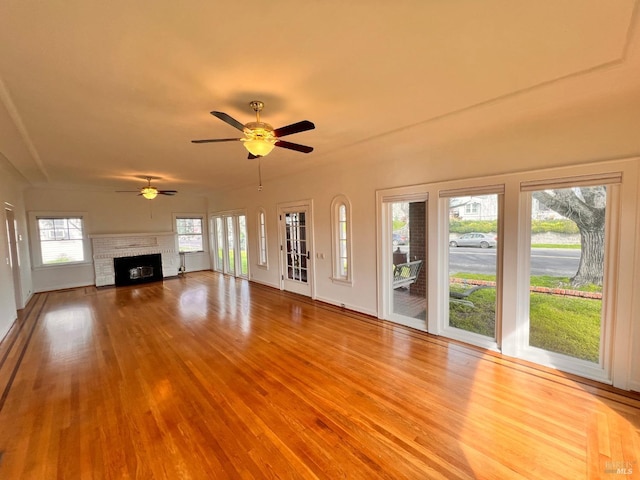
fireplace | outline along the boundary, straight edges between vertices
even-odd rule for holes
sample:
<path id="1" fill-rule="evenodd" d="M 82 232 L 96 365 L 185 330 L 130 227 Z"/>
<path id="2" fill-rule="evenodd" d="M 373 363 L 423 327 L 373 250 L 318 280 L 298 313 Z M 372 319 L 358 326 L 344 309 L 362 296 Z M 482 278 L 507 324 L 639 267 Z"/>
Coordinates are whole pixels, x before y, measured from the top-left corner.
<path id="1" fill-rule="evenodd" d="M 163 279 L 161 254 L 149 254 L 145 255 L 140 255 L 125 257 L 118 257 L 113 259 L 115 275 L 115 285 L 118 286 L 130 285 L 158 281 Z"/>
<path id="2" fill-rule="evenodd" d="M 153 267 L 151 263 L 134 264 L 128 269 L 123 266 L 124 272 L 118 276 L 125 279 L 125 284 L 138 283 L 142 280 L 149 281 L 178 275 L 179 258 L 177 244 L 177 237 L 175 232 L 156 232 L 152 233 L 124 233 L 94 234 L 90 235 L 92 242 L 95 277 L 95 283 L 97 287 L 116 285 L 115 272 L 115 258 L 141 257 L 158 254 L 161 258 L 161 264 L 159 268 L 153 268 L 153 276 L 148 268 L 142 268 L 133 272 L 128 272 L 129 269 L 140 267 Z"/>

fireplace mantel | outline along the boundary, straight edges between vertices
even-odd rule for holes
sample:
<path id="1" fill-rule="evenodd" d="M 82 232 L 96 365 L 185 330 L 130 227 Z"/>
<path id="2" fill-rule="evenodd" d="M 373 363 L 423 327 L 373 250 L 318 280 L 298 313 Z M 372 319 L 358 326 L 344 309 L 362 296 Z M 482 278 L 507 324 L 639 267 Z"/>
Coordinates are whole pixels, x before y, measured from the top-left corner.
<path id="1" fill-rule="evenodd" d="M 164 277 L 174 276 L 178 275 L 179 257 L 177 245 L 177 235 L 173 232 L 153 232 L 149 233 L 130 233 L 94 234 L 89 236 L 92 242 L 96 286 L 115 285 L 114 258 L 153 254 L 160 253 L 162 258 L 162 269 Z"/>

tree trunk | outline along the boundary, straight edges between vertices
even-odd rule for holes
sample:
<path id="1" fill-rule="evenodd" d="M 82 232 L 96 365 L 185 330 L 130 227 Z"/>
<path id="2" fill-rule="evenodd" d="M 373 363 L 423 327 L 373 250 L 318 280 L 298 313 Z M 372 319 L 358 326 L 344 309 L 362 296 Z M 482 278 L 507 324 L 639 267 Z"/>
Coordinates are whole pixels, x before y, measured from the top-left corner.
<path id="1" fill-rule="evenodd" d="M 580 229 L 581 241 L 582 250 L 578 270 L 575 276 L 571 280 L 571 286 L 577 287 L 589 284 L 603 285 L 604 259 L 604 230 L 600 229 L 593 231 L 584 229 Z"/>

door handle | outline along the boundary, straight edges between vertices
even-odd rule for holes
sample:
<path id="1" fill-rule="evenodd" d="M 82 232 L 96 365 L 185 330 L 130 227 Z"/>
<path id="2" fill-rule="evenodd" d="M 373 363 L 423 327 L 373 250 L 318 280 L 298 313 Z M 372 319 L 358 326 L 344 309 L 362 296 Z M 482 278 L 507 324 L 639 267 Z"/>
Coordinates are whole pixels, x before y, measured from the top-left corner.
<path id="1" fill-rule="evenodd" d="M 307 259 L 310 260 L 310 251 L 307 251 L 306 256 Z"/>

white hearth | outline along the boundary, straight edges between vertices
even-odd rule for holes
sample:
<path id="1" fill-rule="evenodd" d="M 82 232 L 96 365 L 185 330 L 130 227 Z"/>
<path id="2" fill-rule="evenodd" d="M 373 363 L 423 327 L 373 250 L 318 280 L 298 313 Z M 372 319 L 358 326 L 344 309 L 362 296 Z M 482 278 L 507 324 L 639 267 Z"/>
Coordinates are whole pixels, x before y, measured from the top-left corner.
<path id="1" fill-rule="evenodd" d="M 115 284 L 114 258 L 153 254 L 161 253 L 163 277 L 177 276 L 180 263 L 177 244 L 177 235 L 173 232 L 162 232 L 158 233 L 120 234 L 102 234 L 90 235 L 92 243 L 95 274 L 95 283 L 97 287 Z"/>

